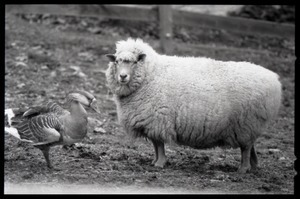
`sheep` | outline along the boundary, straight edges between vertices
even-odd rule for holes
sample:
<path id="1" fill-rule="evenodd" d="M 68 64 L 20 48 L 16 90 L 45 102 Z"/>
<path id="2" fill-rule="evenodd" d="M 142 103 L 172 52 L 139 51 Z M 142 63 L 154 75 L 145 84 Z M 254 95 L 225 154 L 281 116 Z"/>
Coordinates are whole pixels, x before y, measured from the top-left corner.
<path id="1" fill-rule="evenodd" d="M 164 147 L 165 143 L 175 143 L 179 145 L 185 145 L 197 149 L 205 149 L 215 147 L 229 147 L 241 149 L 241 162 L 237 171 L 243 174 L 258 167 L 258 160 L 254 144 L 256 140 L 271 120 L 275 118 L 278 113 L 281 103 L 281 84 L 277 74 L 261 66 L 246 62 L 220 61 L 203 57 L 183 57 L 163 55 L 157 53 L 151 46 L 140 39 L 129 39 L 116 42 L 116 54 L 106 54 L 109 62 L 106 72 L 107 85 L 113 94 L 117 110 L 118 120 L 128 134 L 134 138 L 145 137 L 153 142 L 155 157 L 151 165 L 163 168 L 167 160 Z"/>

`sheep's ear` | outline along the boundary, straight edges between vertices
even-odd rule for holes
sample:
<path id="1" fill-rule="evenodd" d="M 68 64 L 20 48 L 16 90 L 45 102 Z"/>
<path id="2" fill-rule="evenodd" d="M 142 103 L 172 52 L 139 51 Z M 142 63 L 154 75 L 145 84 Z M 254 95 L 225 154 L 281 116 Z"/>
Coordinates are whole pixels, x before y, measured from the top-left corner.
<path id="1" fill-rule="evenodd" d="M 138 57 L 137 61 L 139 62 L 140 61 L 144 61 L 146 56 L 146 54 L 139 54 Z"/>
<path id="2" fill-rule="evenodd" d="M 116 56 L 112 54 L 107 54 L 105 55 L 109 60 L 111 62 L 115 62 L 116 60 Z"/>

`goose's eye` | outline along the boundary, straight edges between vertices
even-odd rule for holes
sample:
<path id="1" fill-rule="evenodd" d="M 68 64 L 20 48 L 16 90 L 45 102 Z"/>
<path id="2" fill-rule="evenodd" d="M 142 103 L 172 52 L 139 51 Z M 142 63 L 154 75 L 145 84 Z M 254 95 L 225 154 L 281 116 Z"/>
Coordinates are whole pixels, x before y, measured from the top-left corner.
<path id="1" fill-rule="evenodd" d="M 134 64 L 137 64 L 137 61 L 134 61 Z"/>

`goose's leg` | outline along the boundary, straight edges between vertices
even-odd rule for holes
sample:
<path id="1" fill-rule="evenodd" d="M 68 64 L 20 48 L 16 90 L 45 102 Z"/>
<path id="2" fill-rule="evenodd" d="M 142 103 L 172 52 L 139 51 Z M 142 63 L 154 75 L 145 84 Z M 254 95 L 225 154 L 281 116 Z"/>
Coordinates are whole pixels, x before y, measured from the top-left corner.
<path id="1" fill-rule="evenodd" d="M 48 168 L 52 170 L 61 170 L 58 168 L 54 168 L 50 160 L 49 156 L 50 146 L 46 145 L 41 146 L 37 147 L 38 148 L 42 151 L 43 154 L 47 164 Z"/>
<path id="2" fill-rule="evenodd" d="M 47 163 L 48 168 L 53 169 L 53 166 L 50 160 L 49 155 L 50 147 L 48 146 L 42 146 L 44 147 L 39 147 L 42 152 Z"/>

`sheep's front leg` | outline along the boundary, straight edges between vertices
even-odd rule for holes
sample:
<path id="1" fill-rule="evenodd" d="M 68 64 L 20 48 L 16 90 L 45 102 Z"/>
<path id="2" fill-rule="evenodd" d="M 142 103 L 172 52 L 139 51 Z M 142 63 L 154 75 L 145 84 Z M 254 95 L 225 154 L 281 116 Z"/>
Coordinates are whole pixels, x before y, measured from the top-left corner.
<path id="1" fill-rule="evenodd" d="M 155 152 L 155 158 L 152 163 L 156 167 L 158 167 L 163 168 L 166 162 L 166 157 L 165 153 L 164 144 L 163 142 L 159 141 L 152 140 L 154 146 Z"/>
<path id="2" fill-rule="evenodd" d="M 250 161 L 250 157 L 252 146 L 250 147 L 241 147 L 241 165 L 238 170 L 238 173 L 245 173 L 251 169 Z"/>

